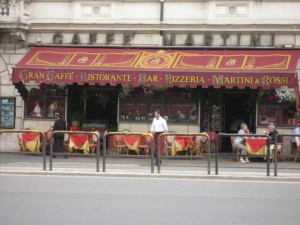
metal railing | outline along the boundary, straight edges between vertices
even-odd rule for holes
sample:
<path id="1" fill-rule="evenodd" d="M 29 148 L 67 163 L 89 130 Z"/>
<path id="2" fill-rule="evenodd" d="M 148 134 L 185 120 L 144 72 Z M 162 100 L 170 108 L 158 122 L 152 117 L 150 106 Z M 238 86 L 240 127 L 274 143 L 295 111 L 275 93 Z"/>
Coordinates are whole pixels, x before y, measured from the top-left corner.
<path id="1" fill-rule="evenodd" d="M 110 136 L 120 135 L 129 136 L 150 136 L 151 138 L 151 173 L 154 173 L 154 141 L 153 137 L 151 133 L 147 133 L 131 132 L 127 133 L 121 132 L 109 132 L 105 134 L 104 133 L 103 140 L 103 172 L 106 172 L 106 164 L 107 146 L 107 137 Z"/>
<path id="2" fill-rule="evenodd" d="M 43 165 L 43 169 L 45 172 L 46 168 L 46 136 L 44 132 L 39 130 L 0 130 L 0 139 L 2 133 L 39 133 L 37 134 L 42 135 L 42 147 Z M 21 151 L 16 153 L 20 154 L 36 154 L 39 152 L 25 152 L 24 152 Z M 40 139 L 40 136 L 39 137 Z"/>
<path id="3" fill-rule="evenodd" d="M 161 171 L 161 164 L 160 166 L 161 158 L 160 148 L 161 138 L 162 138 L 166 136 L 195 136 L 193 137 L 199 136 L 206 137 L 207 139 L 207 144 L 206 148 L 207 152 L 207 172 L 210 176 L 211 172 L 210 160 L 211 142 L 210 138 L 207 134 L 203 133 L 189 133 L 191 134 L 183 133 L 163 133 L 159 135 L 158 140 L 157 159 L 158 173 L 162 172 Z"/>
<path id="4" fill-rule="evenodd" d="M 279 143 L 278 142 L 279 137 L 299 137 L 300 135 L 286 134 L 277 134 L 275 137 L 275 146 L 274 150 L 275 152 L 274 157 L 273 161 L 274 159 L 274 176 L 275 176 L 279 175 L 277 174 L 278 170 L 278 153 L 277 148 Z M 300 153 L 296 152 L 296 156 Z"/>
<path id="5" fill-rule="evenodd" d="M 100 165 L 100 132 L 79 131 L 55 131 L 51 134 L 50 139 L 50 171 L 52 171 L 53 167 L 53 149 L 54 135 L 57 134 L 71 134 L 69 135 L 76 134 L 85 134 L 94 136 L 94 134 L 97 138 L 96 147 L 96 172 L 99 172 Z M 68 153 L 64 155 L 73 155 Z"/>
<path id="6" fill-rule="evenodd" d="M 218 133 L 216 137 L 216 142 L 215 161 L 215 174 L 218 175 L 219 173 L 219 166 L 218 162 L 219 156 L 219 139 L 222 139 L 222 137 L 244 137 L 262 137 L 267 138 L 267 176 L 270 176 L 270 137 L 266 134 L 244 134 L 244 135 L 233 133 L 235 134 L 225 133 Z M 265 157 L 265 155 L 245 155 L 243 156 L 259 157 Z M 242 156 L 242 155 L 233 154 L 235 155 L 233 156 Z M 232 157 L 232 154 L 231 155 Z"/>

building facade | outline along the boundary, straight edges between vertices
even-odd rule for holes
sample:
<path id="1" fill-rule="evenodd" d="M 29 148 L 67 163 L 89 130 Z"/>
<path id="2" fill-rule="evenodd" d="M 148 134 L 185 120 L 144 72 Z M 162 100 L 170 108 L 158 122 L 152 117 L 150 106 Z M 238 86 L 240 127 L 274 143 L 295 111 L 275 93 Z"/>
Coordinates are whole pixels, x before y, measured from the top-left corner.
<path id="1" fill-rule="evenodd" d="M 242 0 L 238 1 L 200 0 L 189 0 L 185 1 L 175 0 L 157 0 L 153 1 L 145 0 L 113 0 L 97 1 L 73 0 L 69 1 L 55 0 L 26 0 L 9 5 L 9 14 L 4 10 L 0 18 L 0 75 L 1 79 L 0 92 L 0 98 L 14 98 L 15 112 L 9 116 L 13 118 L 13 128 L 18 129 L 28 128 L 46 130 L 53 124 L 54 118 L 41 119 L 29 118 L 26 111 L 29 104 L 11 82 L 14 67 L 26 54 L 32 47 L 37 46 L 57 47 L 58 46 L 99 48 L 100 47 L 171 49 L 217 49 L 221 50 L 232 49 L 284 49 L 293 50 L 300 47 L 300 16 L 297 9 L 300 8 L 300 2 L 295 0 L 282 1 L 272 0 Z M 203 116 L 203 103 L 199 103 L 199 110 L 198 121 L 187 129 L 184 123 L 170 127 L 185 132 L 193 132 L 205 129 L 204 118 L 200 116 L 200 110 Z M 14 135 L 2 134 L 1 139 L 1 148 L 7 150 L 18 148 L 17 141 Z M 128 128 L 142 130 L 146 130 L 148 125 L 127 123 L 119 123 L 123 113 L 117 112 L 119 130 Z M 264 125 L 259 119 L 259 109 L 264 107 L 257 104 L 253 106 L 256 110 L 252 117 L 258 121 L 252 122 L 256 132 L 260 132 Z M 68 87 L 69 93 L 63 103 L 65 108 L 64 112 L 67 116 L 68 99 L 74 87 Z M 37 86 L 36 82 L 28 82 L 25 86 L 28 91 Z M 284 106 L 273 106 L 283 118 Z M 292 126 L 282 126 L 281 130 L 289 132 Z M 232 95 L 223 95 L 223 102 Z M 300 62 L 298 62 L 296 71 L 300 72 Z M 238 89 L 233 93 L 240 93 Z M 218 130 L 223 125 L 218 125 Z M 251 95 L 245 95 L 247 99 Z M 122 105 L 118 105 L 119 111 Z M 286 111 L 290 110 L 288 105 Z M 269 110 L 266 107 L 263 111 Z M 298 84 L 300 79 L 298 74 Z"/>

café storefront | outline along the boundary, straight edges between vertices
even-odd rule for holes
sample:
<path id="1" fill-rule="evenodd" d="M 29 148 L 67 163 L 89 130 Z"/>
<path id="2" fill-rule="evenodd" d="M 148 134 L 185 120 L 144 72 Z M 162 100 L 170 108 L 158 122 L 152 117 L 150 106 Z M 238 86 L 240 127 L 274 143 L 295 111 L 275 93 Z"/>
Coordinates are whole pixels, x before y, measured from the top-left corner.
<path id="1" fill-rule="evenodd" d="M 264 126 L 269 122 L 274 122 L 281 127 L 291 128 L 296 125 L 297 113 L 299 106 L 299 92 L 296 68 L 299 56 L 299 50 L 260 50 L 256 49 L 232 50 L 175 49 L 101 48 L 39 47 L 33 47 L 25 57 L 14 68 L 12 80 L 24 98 L 24 127 L 37 125 L 36 121 L 46 124 L 51 124 L 58 113 L 63 113 L 70 119 L 75 112 L 83 115 L 81 124 L 85 129 L 96 128 L 98 123 L 102 130 L 114 127 L 114 130 L 149 131 L 154 109 L 160 108 L 168 122 L 170 130 L 188 133 L 211 130 L 218 132 L 230 132 L 234 120 L 241 119 L 247 122 L 253 131 Z M 278 101 L 269 96 L 280 91 L 290 90 L 296 97 L 289 102 Z M 43 88 L 48 90 L 52 85 L 56 87 L 57 93 L 52 95 L 49 91 L 44 95 Z M 33 87 L 38 84 L 37 93 L 32 93 L 25 85 Z"/>

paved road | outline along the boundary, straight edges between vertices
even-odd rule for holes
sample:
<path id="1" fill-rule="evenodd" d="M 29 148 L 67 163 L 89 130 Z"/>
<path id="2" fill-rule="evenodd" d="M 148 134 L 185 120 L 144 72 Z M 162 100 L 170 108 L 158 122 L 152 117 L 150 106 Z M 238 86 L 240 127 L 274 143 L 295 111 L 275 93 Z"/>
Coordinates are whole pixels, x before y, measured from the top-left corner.
<path id="1" fill-rule="evenodd" d="M 68 176 L 32 176 L 10 175 L 0 175 L 0 225 L 46 225 L 50 224 L 67 225 L 99 224 L 112 225 L 152 225 L 200 224 L 211 225 L 251 225 L 255 224 L 290 225 L 298 225 L 300 220 L 300 183 L 278 182 L 220 181 L 152 178 L 117 178 Z"/>

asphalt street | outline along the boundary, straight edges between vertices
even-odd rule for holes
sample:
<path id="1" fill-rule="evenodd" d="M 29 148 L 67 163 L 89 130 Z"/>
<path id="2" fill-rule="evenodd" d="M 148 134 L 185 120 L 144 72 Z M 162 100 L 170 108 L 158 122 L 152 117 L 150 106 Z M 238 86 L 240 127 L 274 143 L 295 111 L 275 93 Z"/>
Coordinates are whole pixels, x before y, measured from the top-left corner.
<path id="1" fill-rule="evenodd" d="M 251 225 L 255 224 L 290 225 L 298 225 L 300 220 L 300 183 L 269 181 L 236 181 L 181 179 L 149 178 L 90 177 L 69 176 L 0 175 L 0 225 L 7 225 L 45 225 L 56 224 L 63 225 L 102 224 L 159 225 L 194 224 L 231 225 L 236 224 Z"/>

